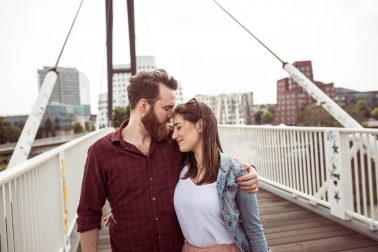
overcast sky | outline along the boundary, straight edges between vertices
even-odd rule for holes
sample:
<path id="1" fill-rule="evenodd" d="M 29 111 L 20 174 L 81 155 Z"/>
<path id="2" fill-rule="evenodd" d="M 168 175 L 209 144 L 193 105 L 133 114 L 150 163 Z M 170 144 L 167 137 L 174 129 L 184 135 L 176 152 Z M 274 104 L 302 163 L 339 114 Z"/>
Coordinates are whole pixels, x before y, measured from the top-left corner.
<path id="1" fill-rule="evenodd" d="M 155 55 L 157 67 L 166 69 L 182 83 L 185 100 L 197 94 L 207 94 L 216 95 L 221 93 L 242 92 L 254 92 L 254 104 L 276 103 L 276 81 L 287 76 L 279 61 L 270 54 L 210 0 L 135 0 L 136 44 L 137 55 Z M 336 87 L 344 87 L 361 91 L 378 90 L 378 0 L 217 0 L 280 57 L 285 61 L 313 60 L 314 79 L 327 83 L 333 82 Z M 29 114 L 37 96 L 37 69 L 55 64 L 62 45 L 81 0 L 0 0 L 0 115 Z M 59 65 L 63 67 L 75 67 L 89 78 L 92 112 L 96 114 L 98 94 L 106 90 L 105 25 L 105 0 L 85 0 L 80 13 Z M 129 53 L 126 8 L 126 0 L 114 0 L 114 64 L 129 63 Z"/>

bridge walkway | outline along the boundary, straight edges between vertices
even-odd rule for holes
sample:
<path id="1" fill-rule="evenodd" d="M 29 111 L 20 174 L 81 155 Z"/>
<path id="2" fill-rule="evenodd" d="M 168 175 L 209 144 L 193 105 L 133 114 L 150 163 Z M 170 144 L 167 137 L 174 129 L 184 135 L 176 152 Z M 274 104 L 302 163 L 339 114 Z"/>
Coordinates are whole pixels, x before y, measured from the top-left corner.
<path id="1" fill-rule="evenodd" d="M 269 246 L 271 247 L 273 252 L 283 252 L 318 251 L 325 252 L 336 251 L 359 252 L 374 252 L 378 251 L 378 242 L 329 220 L 301 207 L 294 204 L 264 190 L 260 190 L 258 194 L 261 216 Z M 100 232 L 98 252 L 111 252 L 109 237 L 108 228 L 104 227 Z M 105 217 L 110 212 L 110 208 L 108 204 L 104 206 L 103 212 Z"/>

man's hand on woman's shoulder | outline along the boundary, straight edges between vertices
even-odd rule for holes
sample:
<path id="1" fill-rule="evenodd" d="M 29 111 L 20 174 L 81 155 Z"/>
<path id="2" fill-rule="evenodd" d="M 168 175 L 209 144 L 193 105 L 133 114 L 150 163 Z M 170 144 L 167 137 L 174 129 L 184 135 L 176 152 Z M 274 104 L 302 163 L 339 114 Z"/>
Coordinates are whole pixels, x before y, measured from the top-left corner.
<path id="1" fill-rule="evenodd" d="M 241 163 L 241 169 L 248 172 L 247 174 L 239 177 L 237 179 L 238 186 L 243 190 L 249 193 L 255 193 L 258 191 L 259 187 L 259 182 L 257 173 L 256 169 L 252 167 L 252 165 L 245 163 Z"/>

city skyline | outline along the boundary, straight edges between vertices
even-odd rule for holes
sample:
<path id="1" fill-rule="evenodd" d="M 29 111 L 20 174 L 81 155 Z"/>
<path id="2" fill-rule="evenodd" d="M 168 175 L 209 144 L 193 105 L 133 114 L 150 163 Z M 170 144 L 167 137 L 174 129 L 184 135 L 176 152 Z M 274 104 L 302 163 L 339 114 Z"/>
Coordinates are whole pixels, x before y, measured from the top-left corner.
<path id="1" fill-rule="evenodd" d="M 276 81 L 289 76 L 278 61 L 227 16 L 211 1 L 178 1 L 168 0 L 160 1 L 144 0 L 135 2 L 136 39 L 137 55 L 154 55 L 158 68 L 164 68 L 182 83 L 184 98 L 187 99 L 197 94 L 216 95 L 223 93 L 253 92 L 256 104 L 276 102 Z M 326 83 L 333 82 L 336 86 L 361 91 L 377 90 L 378 74 L 374 68 L 378 62 L 378 2 L 370 0 L 355 1 L 351 0 L 285 1 L 270 0 L 266 1 L 224 0 L 219 2 L 284 60 L 289 62 L 311 60 L 313 64 L 315 79 Z M 0 2 L 0 29 L 1 35 L 0 60 L 0 88 L 2 92 L 0 103 L 0 115 L 19 114 L 28 114 L 37 97 L 38 84 L 37 79 L 37 69 L 47 65 L 53 65 L 56 59 L 80 1 L 76 0 L 59 1 L 55 0 L 42 0 L 33 2 L 4 0 Z M 85 74 L 90 81 L 91 101 L 92 112 L 96 114 L 98 94 L 106 91 L 105 48 L 105 1 L 84 1 L 82 9 L 62 57 L 59 67 L 74 67 Z M 114 1 L 114 64 L 129 64 L 127 30 L 126 1 Z"/>

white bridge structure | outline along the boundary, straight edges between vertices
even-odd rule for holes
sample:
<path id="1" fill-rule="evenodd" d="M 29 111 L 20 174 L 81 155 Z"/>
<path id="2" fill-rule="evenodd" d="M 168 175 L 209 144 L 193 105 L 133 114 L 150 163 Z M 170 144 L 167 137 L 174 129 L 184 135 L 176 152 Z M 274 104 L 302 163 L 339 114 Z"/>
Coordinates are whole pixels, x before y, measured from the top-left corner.
<path id="1" fill-rule="evenodd" d="M 378 129 L 327 128 L 272 126 L 233 126 L 219 125 L 224 152 L 240 160 L 253 163 L 257 167 L 262 188 L 318 213 L 378 241 L 378 141 Z M 15 166 L 0 173 L 0 251 L 69 251 L 78 245 L 71 241 L 76 232 L 75 222 L 87 149 L 93 142 L 114 130 L 110 128 L 106 128 L 78 138 Z"/>

